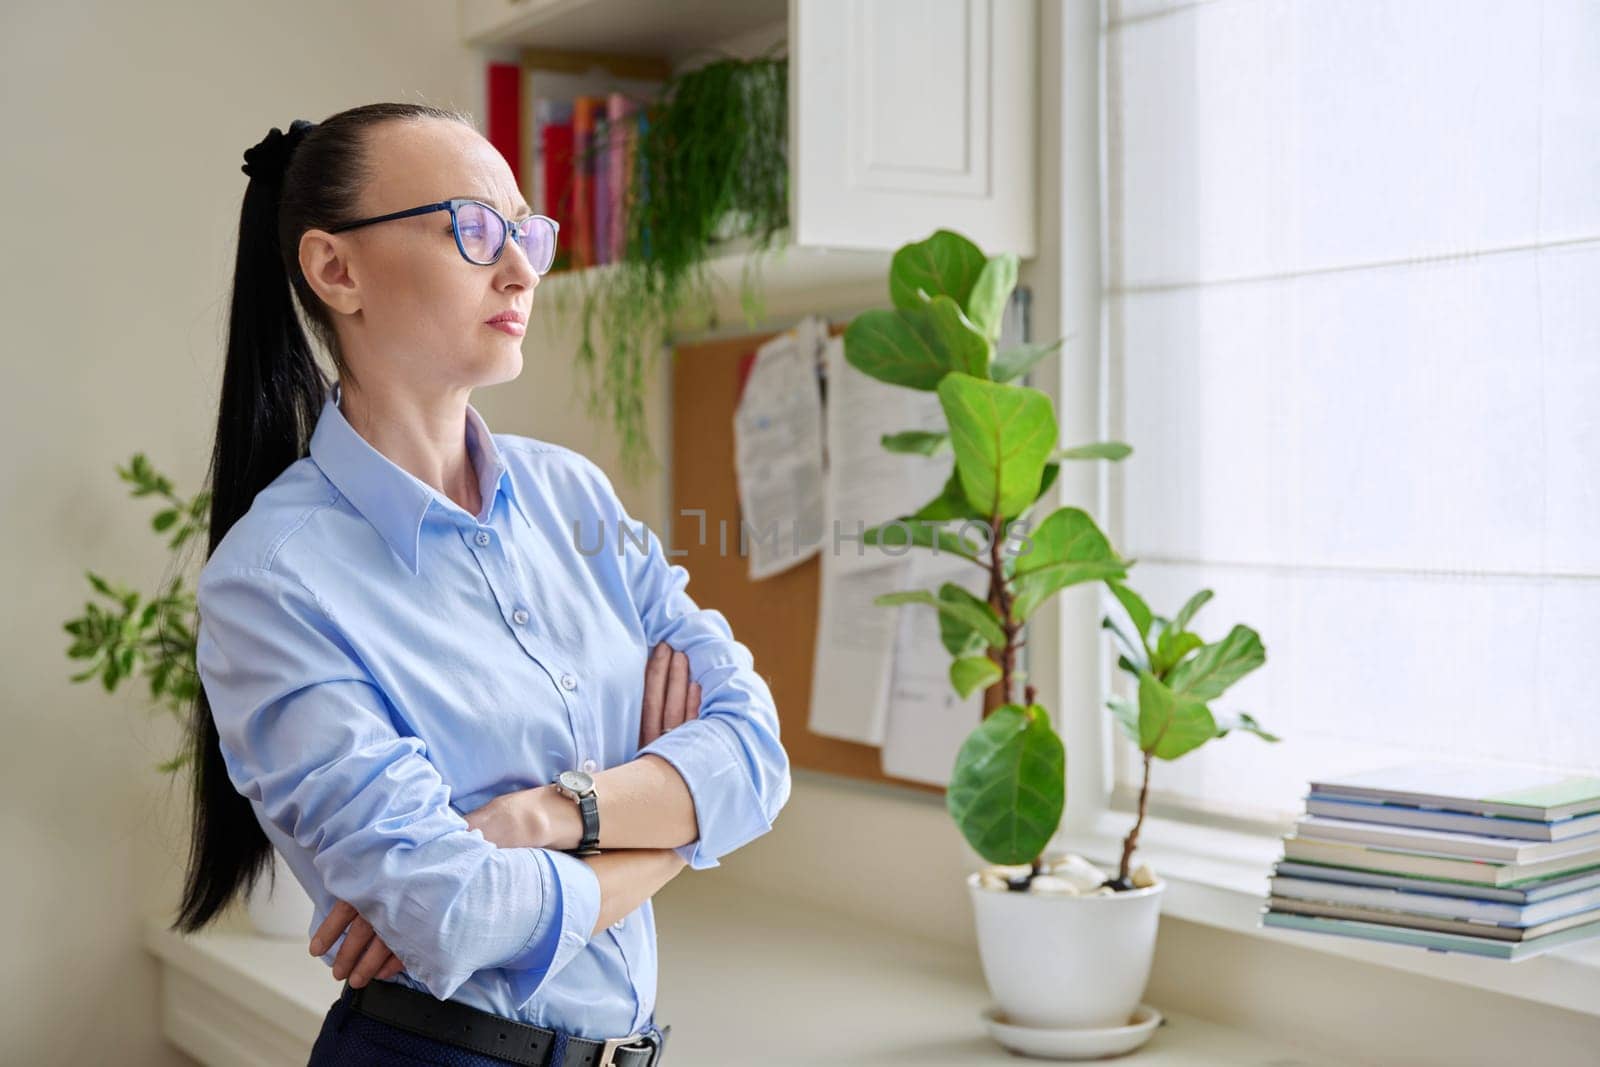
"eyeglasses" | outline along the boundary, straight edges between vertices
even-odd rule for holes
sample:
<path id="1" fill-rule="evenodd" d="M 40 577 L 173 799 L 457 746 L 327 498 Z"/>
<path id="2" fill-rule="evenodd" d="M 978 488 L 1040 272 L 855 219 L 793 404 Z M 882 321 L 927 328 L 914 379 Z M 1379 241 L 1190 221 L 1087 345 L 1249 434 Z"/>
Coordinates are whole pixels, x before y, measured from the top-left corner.
<path id="1" fill-rule="evenodd" d="M 336 233 L 371 224 L 446 210 L 450 212 L 455 240 L 460 253 L 467 261 L 476 265 L 491 265 L 497 262 L 504 250 L 507 234 L 513 234 L 536 273 L 543 275 L 551 268 L 555 254 L 559 223 L 549 217 L 535 214 L 513 224 L 491 206 L 476 200 L 457 198 L 384 215 L 345 223 L 332 228 L 327 232 Z"/>

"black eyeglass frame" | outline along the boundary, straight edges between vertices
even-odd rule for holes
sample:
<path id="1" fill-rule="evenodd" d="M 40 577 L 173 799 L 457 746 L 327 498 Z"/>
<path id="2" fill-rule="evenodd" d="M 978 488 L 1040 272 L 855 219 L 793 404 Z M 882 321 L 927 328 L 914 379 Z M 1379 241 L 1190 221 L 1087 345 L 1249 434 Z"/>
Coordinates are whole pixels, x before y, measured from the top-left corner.
<path id="1" fill-rule="evenodd" d="M 532 214 L 514 224 L 491 205 L 471 198 L 455 198 L 405 210 L 344 223 L 329 229 L 328 233 L 337 233 L 368 225 L 446 210 L 451 214 L 452 232 L 460 254 L 468 263 L 485 266 L 497 263 L 511 237 L 512 227 L 536 219 L 548 224 L 552 232 L 550 257 L 552 262 L 541 268 L 536 264 L 529 263 L 541 276 L 547 273 L 553 263 L 559 235 L 559 222 L 547 216 Z M 486 262 L 473 259 L 466 251 L 462 239 L 457 213 L 459 207 L 468 204 L 478 205 L 500 220 L 504 228 L 501 237 L 498 251 L 493 259 Z"/>

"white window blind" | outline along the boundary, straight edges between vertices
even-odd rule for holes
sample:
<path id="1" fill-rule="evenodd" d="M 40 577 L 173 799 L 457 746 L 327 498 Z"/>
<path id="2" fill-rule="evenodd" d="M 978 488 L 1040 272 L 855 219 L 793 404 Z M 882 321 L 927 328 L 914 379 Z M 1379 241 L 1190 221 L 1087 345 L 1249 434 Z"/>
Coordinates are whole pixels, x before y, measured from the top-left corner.
<path id="1" fill-rule="evenodd" d="M 1299 810 L 1308 778 L 1417 756 L 1441 755 L 1593 772 L 1600 763 L 1600 186 L 1600 4 L 1585 0 L 1375 0 L 1169 3 L 1111 0 L 1104 32 L 1108 432 L 1136 450 L 1111 472 L 1111 524 L 1119 550 L 1138 559 L 1129 580 L 1167 617 L 1202 586 L 1217 592 L 1196 620 L 1207 641 L 1242 621 L 1262 632 L 1269 661 L 1217 704 L 1251 712 L 1286 740 L 1276 745 L 1234 734 L 1153 772 L 1152 797 L 1188 809 L 1279 820 Z M 1138 789 L 1138 753 L 1119 735 L 1115 765 L 1119 797 Z"/>

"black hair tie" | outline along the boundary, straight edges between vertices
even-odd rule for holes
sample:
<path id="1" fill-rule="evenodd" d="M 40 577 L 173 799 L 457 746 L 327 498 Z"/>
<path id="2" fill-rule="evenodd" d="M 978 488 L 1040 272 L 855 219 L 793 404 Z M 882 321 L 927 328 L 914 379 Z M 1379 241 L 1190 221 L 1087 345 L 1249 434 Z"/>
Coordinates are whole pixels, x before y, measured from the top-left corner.
<path id="1" fill-rule="evenodd" d="M 291 155 L 306 133 L 317 124 L 307 120 L 297 119 L 292 121 L 287 134 L 275 127 L 259 142 L 244 153 L 244 164 L 240 170 L 248 176 L 280 177 L 286 169 Z"/>

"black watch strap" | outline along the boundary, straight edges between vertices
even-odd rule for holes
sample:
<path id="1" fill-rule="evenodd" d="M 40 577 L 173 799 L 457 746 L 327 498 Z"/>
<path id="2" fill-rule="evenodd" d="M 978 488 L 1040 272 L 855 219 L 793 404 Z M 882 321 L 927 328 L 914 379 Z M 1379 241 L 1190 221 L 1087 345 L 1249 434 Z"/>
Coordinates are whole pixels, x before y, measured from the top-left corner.
<path id="1" fill-rule="evenodd" d="M 578 847 L 575 851 L 579 854 L 587 854 L 598 853 L 599 827 L 598 801 L 594 791 L 579 796 L 577 801 L 582 819 L 583 833 Z"/>

